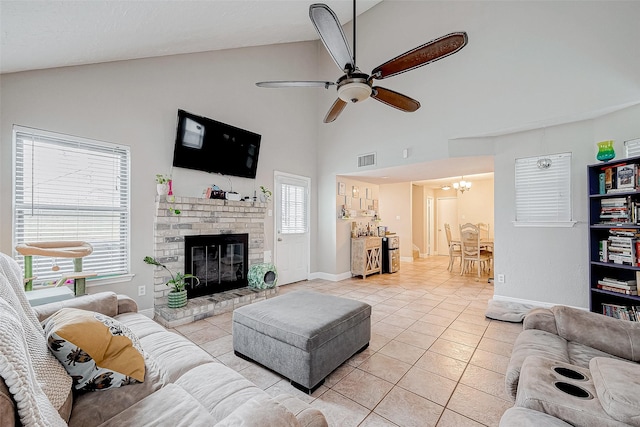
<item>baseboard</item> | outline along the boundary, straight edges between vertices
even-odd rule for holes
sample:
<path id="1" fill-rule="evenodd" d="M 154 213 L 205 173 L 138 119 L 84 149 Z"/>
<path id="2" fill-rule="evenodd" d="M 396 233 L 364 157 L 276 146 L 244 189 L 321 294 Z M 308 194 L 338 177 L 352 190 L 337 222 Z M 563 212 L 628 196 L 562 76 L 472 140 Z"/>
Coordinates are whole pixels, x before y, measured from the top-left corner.
<path id="1" fill-rule="evenodd" d="M 319 279 L 322 280 L 326 280 L 336 282 L 350 278 L 352 276 L 350 271 L 342 273 L 333 274 L 321 272 L 309 273 L 309 280 Z"/>
<path id="2" fill-rule="evenodd" d="M 400 257 L 400 261 L 403 262 L 413 262 L 414 260 L 414 258 L 412 257 Z"/>
<path id="3" fill-rule="evenodd" d="M 500 301 L 510 302 L 529 305 L 537 307 L 546 308 L 550 308 L 556 305 L 563 305 L 567 306 L 569 305 L 563 304 L 558 304 L 539 301 L 516 298 L 494 294 L 493 300 Z M 570 307 L 582 310 L 588 311 L 588 308 L 574 306 L 568 306 Z"/>

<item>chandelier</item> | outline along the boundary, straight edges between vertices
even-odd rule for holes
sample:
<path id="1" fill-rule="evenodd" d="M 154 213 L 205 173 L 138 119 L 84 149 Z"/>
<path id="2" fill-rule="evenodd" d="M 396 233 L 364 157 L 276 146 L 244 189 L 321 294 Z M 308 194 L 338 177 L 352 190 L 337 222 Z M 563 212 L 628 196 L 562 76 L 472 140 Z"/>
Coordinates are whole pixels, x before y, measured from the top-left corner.
<path id="1" fill-rule="evenodd" d="M 461 177 L 461 180 L 458 182 L 454 182 L 452 187 L 456 190 L 458 190 L 462 193 L 471 189 L 472 183 L 464 180 L 464 177 Z"/>

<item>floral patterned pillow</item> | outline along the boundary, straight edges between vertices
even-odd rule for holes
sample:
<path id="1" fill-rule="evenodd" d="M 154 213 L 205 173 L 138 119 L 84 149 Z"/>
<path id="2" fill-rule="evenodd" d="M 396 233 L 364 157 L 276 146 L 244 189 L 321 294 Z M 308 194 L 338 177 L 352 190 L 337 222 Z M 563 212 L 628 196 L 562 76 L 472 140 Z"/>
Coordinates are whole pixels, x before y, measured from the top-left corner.
<path id="1" fill-rule="evenodd" d="M 89 391 L 101 390 L 118 387 L 138 381 L 144 382 L 145 367 L 144 356 L 139 340 L 128 327 L 114 319 L 99 313 L 71 308 L 64 308 L 55 313 L 43 322 L 44 333 L 50 349 L 72 378 L 75 389 Z"/>

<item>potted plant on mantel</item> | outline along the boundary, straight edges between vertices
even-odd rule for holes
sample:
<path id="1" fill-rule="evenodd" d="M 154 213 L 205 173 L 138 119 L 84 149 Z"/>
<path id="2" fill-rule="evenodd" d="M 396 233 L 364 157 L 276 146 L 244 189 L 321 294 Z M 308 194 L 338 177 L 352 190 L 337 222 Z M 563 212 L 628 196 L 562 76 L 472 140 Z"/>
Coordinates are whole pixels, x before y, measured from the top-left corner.
<path id="1" fill-rule="evenodd" d="M 161 196 L 163 195 L 167 195 L 168 194 L 169 186 L 169 181 L 171 180 L 170 176 L 166 176 L 162 174 L 156 174 L 157 192 L 157 194 Z"/>
<path id="2" fill-rule="evenodd" d="M 154 257 L 146 256 L 143 261 L 148 264 L 164 268 L 171 275 L 171 279 L 166 282 L 166 285 L 171 287 L 171 290 L 168 295 L 168 308 L 179 308 L 184 307 L 187 303 L 187 292 L 185 288 L 186 284 L 185 279 L 194 278 L 196 281 L 196 285 L 200 283 L 199 278 L 191 274 L 184 274 L 180 272 L 174 273 L 167 267 L 159 262 Z"/>

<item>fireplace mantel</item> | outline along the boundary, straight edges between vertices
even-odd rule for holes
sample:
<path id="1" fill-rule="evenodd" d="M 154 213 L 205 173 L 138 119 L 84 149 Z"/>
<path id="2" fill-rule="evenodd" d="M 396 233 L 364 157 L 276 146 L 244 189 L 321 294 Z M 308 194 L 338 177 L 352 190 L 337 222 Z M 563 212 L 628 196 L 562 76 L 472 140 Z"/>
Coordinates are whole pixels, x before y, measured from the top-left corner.
<path id="1" fill-rule="evenodd" d="M 156 214 L 154 224 L 154 257 L 173 271 L 183 271 L 185 260 L 185 236 L 225 234 L 248 234 L 248 244 L 249 248 L 248 263 L 252 265 L 263 261 L 264 245 L 264 223 L 267 204 L 253 201 L 235 201 L 186 197 L 176 197 L 172 203 L 168 202 L 166 196 L 156 196 Z M 165 284 L 169 277 L 165 269 L 158 268 L 154 269 L 154 302 L 156 318 L 167 312 L 166 306 L 169 289 Z M 198 317 L 205 317 L 205 311 L 211 308 L 211 301 L 197 301 L 202 298 L 191 299 L 184 311 L 189 314 L 185 317 L 172 311 L 172 325 L 168 325 L 168 319 L 158 319 L 167 326 L 175 326 L 176 322 L 187 323 L 187 317 L 192 316 L 191 322 Z M 241 293 L 243 301 L 252 297 L 261 298 L 267 296 L 255 291 L 256 295 L 252 295 L 252 290 L 243 289 Z M 232 293 L 230 297 L 233 302 L 236 298 L 240 303 L 240 297 Z M 171 210 L 179 210 L 181 214 L 175 215 Z"/>

